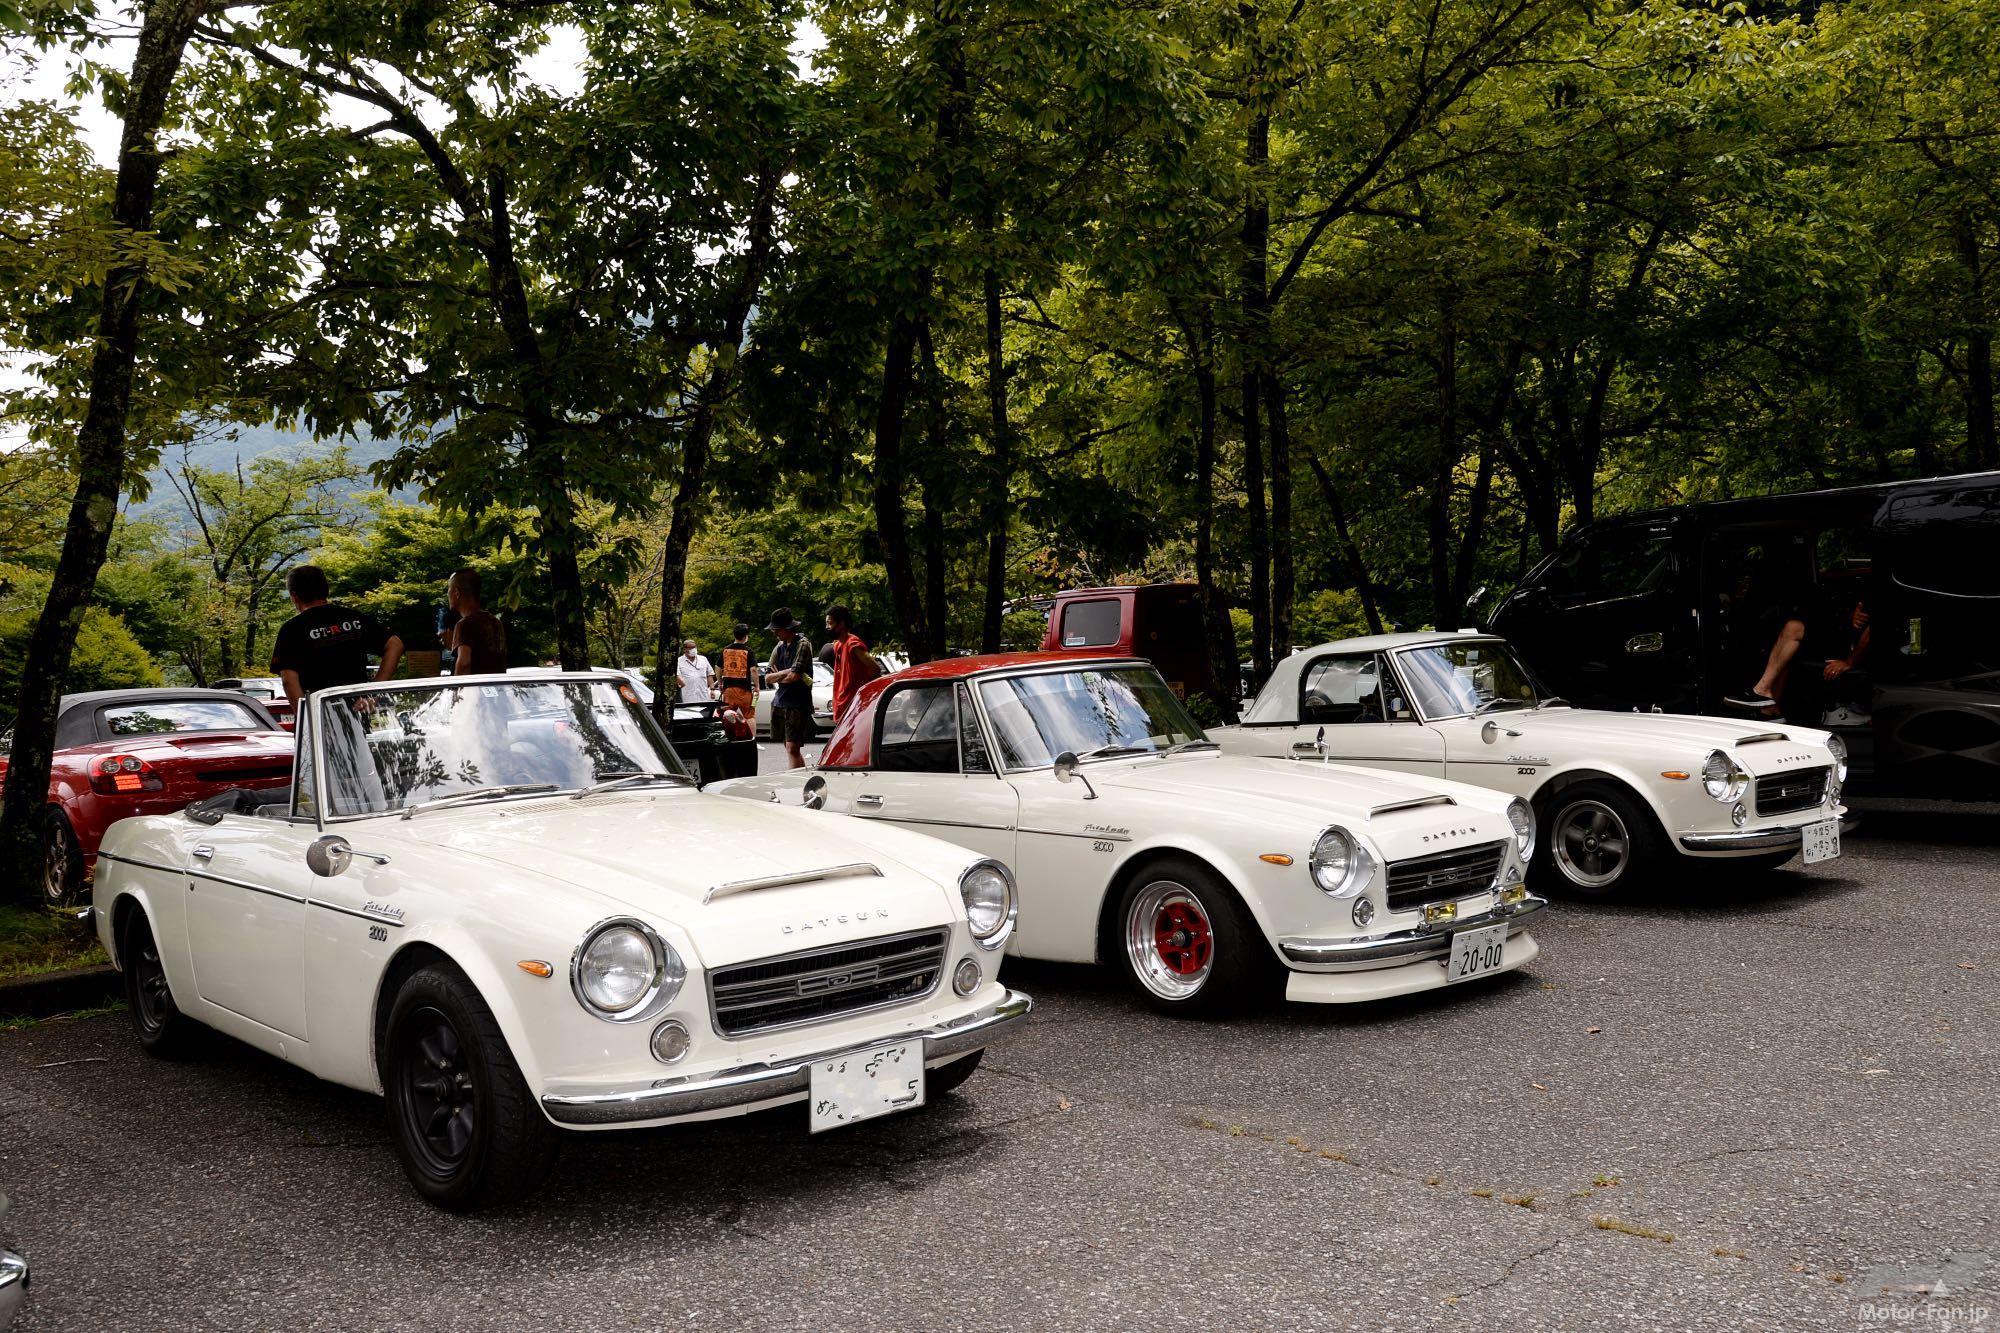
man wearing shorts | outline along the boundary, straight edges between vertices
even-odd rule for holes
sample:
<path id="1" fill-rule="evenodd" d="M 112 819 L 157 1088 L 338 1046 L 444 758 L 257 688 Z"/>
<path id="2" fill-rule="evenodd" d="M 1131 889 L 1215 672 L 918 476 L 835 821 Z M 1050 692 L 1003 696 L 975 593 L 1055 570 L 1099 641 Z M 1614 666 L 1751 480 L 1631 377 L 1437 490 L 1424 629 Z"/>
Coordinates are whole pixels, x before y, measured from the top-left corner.
<path id="1" fill-rule="evenodd" d="M 789 608 L 782 607 L 773 612 L 768 628 L 778 640 L 765 675 L 766 680 L 775 687 L 771 715 L 771 734 L 784 746 L 789 768 L 796 769 L 806 766 L 802 748 L 812 734 L 812 704 L 811 689 L 813 658 L 811 645 L 800 632 Z"/>

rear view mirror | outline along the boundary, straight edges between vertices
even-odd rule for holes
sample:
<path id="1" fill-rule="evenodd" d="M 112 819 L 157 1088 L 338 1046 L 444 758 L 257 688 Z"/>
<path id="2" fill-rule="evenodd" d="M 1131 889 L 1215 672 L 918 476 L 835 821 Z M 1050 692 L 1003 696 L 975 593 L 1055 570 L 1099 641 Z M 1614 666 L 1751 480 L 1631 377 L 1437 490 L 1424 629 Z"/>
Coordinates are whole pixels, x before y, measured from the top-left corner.
<path id="1" fill-rule="evenodd" d="M 329 833 L 313 841 L 306 849 L 306 862 L 314 874 L 324 877 L 337 877 L 347 870 L 352 860 L 352 849 L 343 837 Z"/>

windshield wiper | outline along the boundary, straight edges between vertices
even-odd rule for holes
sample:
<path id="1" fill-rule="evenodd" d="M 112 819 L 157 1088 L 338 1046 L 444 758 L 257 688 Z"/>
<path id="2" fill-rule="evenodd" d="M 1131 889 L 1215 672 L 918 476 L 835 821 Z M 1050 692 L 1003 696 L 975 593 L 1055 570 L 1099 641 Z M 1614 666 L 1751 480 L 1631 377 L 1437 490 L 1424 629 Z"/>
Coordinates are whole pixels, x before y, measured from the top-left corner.
<path id="1" fill-rule="evenodd" d="M 1220 744 L 1211 740 L 1199 739 L 1181 742 L 1171 745 L 1160 753 L 1170 755 L 1195 750 L 1217 750 L 1221 748 Z"/>
<path id="2" fill-rule="evenodd" d="M 1536 707 L 1541 708 L 1560 705 L 1567 707 L 1574 707 L 1570 700 L 1561 696 L 1550 696 L 1538 700 Z"/>
<path id="3" fill-rule="evenodd" d="M 559 784 L 551 782 L 496 785 L 471 789 L 431 800 L 403 807 L 400 817 L 407 821 L 417 813 L 472 801 L 508 795 L 552 792 L 559 789 Z"/>
<path id="4" fill-rule="evenodd" d="M 1156 753 L 1152 748 L 1129 745 L 1108 744 L 1096 748 L 1079 756 L 1081 760 L 1122 755 Z"/>
<path id="5" fill-rule="evenodd" d="M 678 774 L 655 772 L 639 772 L 635 771 L 611 775 L 571 795 L 570 799 L 579 800 L 592 794 L 647 782 L 669 782 L 679 785 L 686 785 L 690 780 Z"/>
<path id="6" fill-rule="evenodd" d="M 1531 707 L 1521 700 L 1501 697 L 1497 697 L 1480 704 L 1474 711 L 1473 716 L 1480 716 L 1498 707 L 1507 706 L 1522 708 Z"/>

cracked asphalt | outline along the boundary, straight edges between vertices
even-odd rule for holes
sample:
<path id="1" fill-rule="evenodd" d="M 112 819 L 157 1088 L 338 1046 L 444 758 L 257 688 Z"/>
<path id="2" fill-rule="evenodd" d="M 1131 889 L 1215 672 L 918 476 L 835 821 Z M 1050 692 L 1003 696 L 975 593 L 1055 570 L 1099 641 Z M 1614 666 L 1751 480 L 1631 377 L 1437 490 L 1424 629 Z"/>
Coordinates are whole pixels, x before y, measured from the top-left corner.
<path id="1" fill-rule="evenodd" d="M 31 1257 L 36 1287 L 22 1329 L 644 1327 L 737 1329 L 1242 1328 L 2000 1329 L 2000 925 L 2000 852 L 1986 822 L 1895 816 L 1851 838 L 1841 861 L 1744 885 L 1702 875 L 1621 906 L 1558 905 L 1538 932 L 1545 952 L 1525 974 L 1371 1008 L 1284 1008 L 1203 1026 L 1155 1018 L 1097 969 L 1008 964 L 1006 979 L 1037 996 L 1035 1019 L 957 1094 L 921 1111 L 812 1138 L 797 1108 L 687 1129 L 576 1138 L 546 1196 L 510 1213 L 458 1219 L 420 1205 L 396 1168 L 377 1100 L 322 1084 L 232 1042 L 191 1066 L 148 1061 L 116 1013 L 0 1033 L 0 1235 Z"/>

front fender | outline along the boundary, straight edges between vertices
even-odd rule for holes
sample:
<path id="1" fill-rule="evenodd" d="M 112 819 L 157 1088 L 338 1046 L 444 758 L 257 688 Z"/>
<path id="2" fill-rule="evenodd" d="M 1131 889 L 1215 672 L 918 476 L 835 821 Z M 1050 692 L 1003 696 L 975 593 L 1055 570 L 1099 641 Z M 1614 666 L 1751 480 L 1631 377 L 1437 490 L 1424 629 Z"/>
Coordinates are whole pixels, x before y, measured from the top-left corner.
<path id="1" fill-rule="evenodd" d="M 1547 777 L 1534 791 L 1529 799 L 1536 813 L 1538 825 L 1544 820 L 1551 802 L 1565 788 L 1586 782 L 1611 782 L 1629 790 L 1647 809 L 1662 829 L 1671 830 L 1677 825 L 1674 813 L 1659 798 L 1656 782 L 1649 782 L 1628 764 L 1614 761 L 1569 766 Z"/>
<path id="2" fill-rule="evenodd" d="M 1128 844 L 1115 865 L 1104 901 L 1100 905 L 1100 920 L 1110 920 L 1118 910 L 1118 901 L 1147 862 L 1172 857 L 1197 860 L 1226 883 L 1248 912 L 1277 958 L 1277 941 L 1282 935 L 1296 933 L 1305 928 L 1293 918 L 1311 918 L 1311 901 L 1302 898 L 1296 906 L 1289 901 L 1293 889 L 1310 892 L 1322 902 L 1327 901 L 1303 874 L 1303 857 L 1293 866 L 1281 867 L 1233 856 L 1212 837 L 1197 833 L 1182 832 L 1170 838 L 1158 834 Z M 1301 876 L 1299 885 L 1288 885 L 1283 873 L 1288 871 Z M 1313 919 L 1312 926 L 1324 929 L 1325 921 Z M 1272 839 L 1274 851 L 1279 850 L 1277 838 Z"/>

